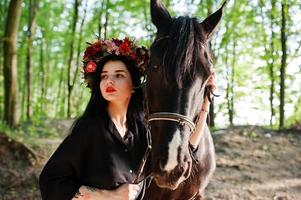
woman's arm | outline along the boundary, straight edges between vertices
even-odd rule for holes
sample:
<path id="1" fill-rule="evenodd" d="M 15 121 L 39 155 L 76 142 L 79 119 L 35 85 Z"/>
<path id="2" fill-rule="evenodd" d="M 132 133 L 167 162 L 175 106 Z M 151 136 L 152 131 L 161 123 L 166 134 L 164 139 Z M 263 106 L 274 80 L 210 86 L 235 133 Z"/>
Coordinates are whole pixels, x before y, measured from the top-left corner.
<path id="1" fill-rule="evenodd" d="M 206 96 L 202 108 L 199 114 L 199 118 L 196 124 L 196 126 L 194 132 L 191 134 L 190 139 L 189 141 L 193 148 L 196 149 L 199 143 L 205 128 L 207 117 L 209 110 L 210 103 Z"/>
<path id="2" fill-rule="evenodd" d="M 104 190 L 86 186 L 81 186 L 76 194 L 72 199 L 73 200 L 123 200 L 134 200 L 137 195 L 139 190 L 139 186 L 138 185 L 130 184 L 124 184 L 114 190 Z"/>
<path id="3" fill-rule="evenodd" d="M 206 124 L 207 116 L 209 112 L 210 103 L 207 96 L 205 98 L 199 114 L 199 118 L 196 124 L 196 126 L 194 132 L 191 134 L 189 142 L 195 150 L 197 148 L 203 133 L 205 129 Z M 212 74 L 209 78 L 207 84 L 205 85 L 210 86 L 211 86 L 212 92 L 215 92 L 217 88 L 216 84 L 215 75 L 216 74 Z"/>
<path id="4" fill-rule="evenodd" d="M 86 142 L 85 138 L 87 130 L 86 125 L 83 124 L 83 122 L 79 122 L 79 123 L 72 131 L 72 133 L 67 136 L 45 165 L 40 175 L 39 183 L 41 194 L 43 200 L 61 200 L 72 199 L 72 198 L 80 186 L 80 183 L 78 182 L 80 175 L 80 168 L 82 161 L 83 144 Z"/>

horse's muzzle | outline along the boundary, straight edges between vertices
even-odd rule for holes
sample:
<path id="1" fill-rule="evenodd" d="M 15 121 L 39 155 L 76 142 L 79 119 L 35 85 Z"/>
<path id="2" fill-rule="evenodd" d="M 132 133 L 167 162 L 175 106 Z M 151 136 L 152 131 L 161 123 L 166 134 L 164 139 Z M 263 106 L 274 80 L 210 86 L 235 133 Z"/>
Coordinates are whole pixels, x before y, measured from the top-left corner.
<path id="1" fill-rule="evenodd" d="M 175 190 L 180 184 L 188 178 L 191 172 L 192 165 L 190 161 L 186 161 L 182 166 L 179 165 L 175 167 L 176 168 L 169 172 L 162 170 L 154 172 L 153 171 L 153 176 L 155 180 L 157 185 L 162 188 L 166 188 L 171 190 Z"/>

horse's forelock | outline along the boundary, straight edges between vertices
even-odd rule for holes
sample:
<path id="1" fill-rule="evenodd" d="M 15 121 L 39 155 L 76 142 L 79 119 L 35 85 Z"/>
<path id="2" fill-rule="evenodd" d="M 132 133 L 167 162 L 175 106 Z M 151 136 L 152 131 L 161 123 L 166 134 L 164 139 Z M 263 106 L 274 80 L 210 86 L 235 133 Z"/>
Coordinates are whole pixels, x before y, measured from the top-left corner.
<path id="1" fill-rule="evenodd" d="M 208 76 L 210 71 L 209 66 L 207 64 L 210 57 L 208 46 L 205 39 L 204 33 L 202 30 L 201 25 L 196 18 L 184 17 L 174 18 L 172 24 L 167 37 L 166 38 L 166 47 L 163 51 L 162 64 L 163 66 L 159 68 L 163 77 L 163 82 L 170 85 L 170 80 L 175 80 L 179 88 L 182 88 L 183 80 L 189 78 L 194 81 L 196 75 L 201 72 L 204 77 Z"/>

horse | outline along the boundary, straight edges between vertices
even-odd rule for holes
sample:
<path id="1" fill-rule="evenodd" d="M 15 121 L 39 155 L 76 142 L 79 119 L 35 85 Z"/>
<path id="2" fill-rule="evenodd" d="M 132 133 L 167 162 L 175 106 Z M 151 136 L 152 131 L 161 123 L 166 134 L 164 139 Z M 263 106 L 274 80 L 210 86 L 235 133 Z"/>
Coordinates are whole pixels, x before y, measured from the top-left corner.
<path id="1" fill-rule="evenodd" d="M 210 53 L 209 43 L 213 32 L 222 17 L 223 9 L 226 2 L 215 12 L 201 22 L 196 18 L 181 16 L 173 19 L 160 0 L 151 0 L 151 18 L 153 23 L 157 29 L 156 37 L 150 48 L 150 59 L 146 74 L 147 79 L 145 88 L 148 122 L 152 143 L 152 151 L 150 155 L 152 178 L 146 191 L 144 199 L 149 200 L 188 200 L 192 199 L 199 200 L 203 199 L 204 190 L 208 183 L 216 167 L 214 146 L 212 137 L 207 124 L 203 133 L 199 144 L 196 150 L 192 149 L 189 144 L 189 138 L 195 126 L 195 122 L 201 109 L 202 103 L 209 90 L 205 83 L 213 69 L 212 60 Z"/>

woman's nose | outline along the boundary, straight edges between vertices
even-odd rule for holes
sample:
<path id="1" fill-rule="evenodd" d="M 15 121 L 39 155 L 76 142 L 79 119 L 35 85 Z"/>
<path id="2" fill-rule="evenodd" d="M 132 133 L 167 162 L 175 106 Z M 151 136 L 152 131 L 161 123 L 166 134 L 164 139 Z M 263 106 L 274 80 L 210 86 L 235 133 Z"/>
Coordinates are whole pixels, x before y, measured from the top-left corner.
<path id="1" fill-rule="evenodd" d="M 107 83 L 111 83 L 110 84 L 114 83 L 114 77 L 110 76 L 108 76 L 107 81 Z"/>

